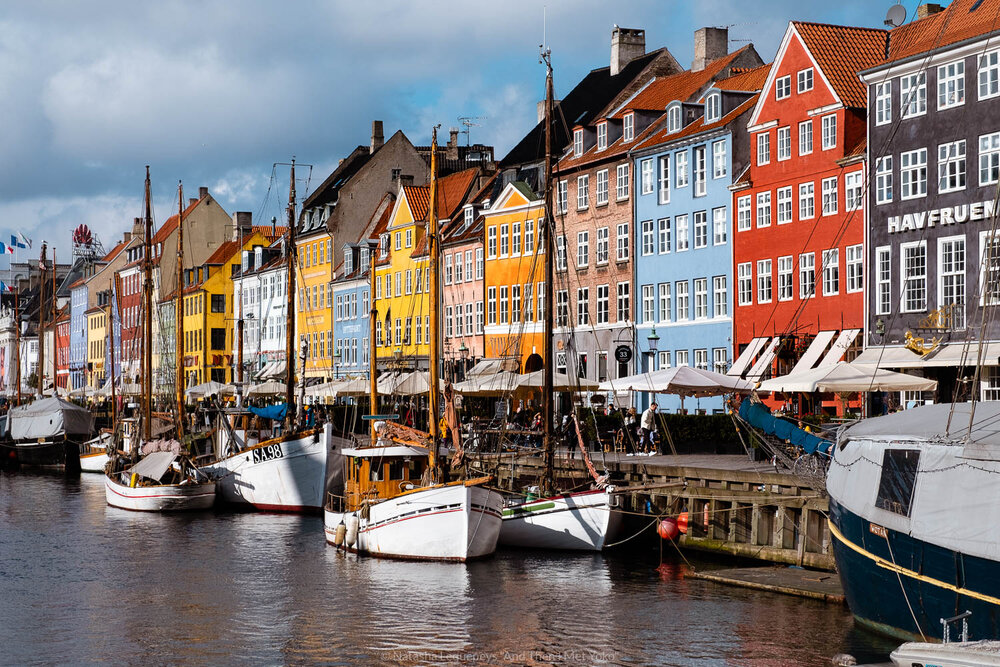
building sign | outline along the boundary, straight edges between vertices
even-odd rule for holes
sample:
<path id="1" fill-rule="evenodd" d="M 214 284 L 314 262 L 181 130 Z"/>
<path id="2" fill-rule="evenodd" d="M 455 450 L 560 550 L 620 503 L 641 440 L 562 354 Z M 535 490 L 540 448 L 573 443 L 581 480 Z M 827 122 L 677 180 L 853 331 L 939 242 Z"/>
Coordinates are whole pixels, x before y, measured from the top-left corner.
<path id="1" fill-rule="evenodd" d="M 619 345 L 615 351 L 615 359 L 620 363 L 627 363 L 631 361 L 633 356 L 632 349 L 625 345 Z"/>
<path id="2" fill-rule="evenodd" d="M 995 210 L 995 203 L 992 199 L 987 201 L 970 204 L 964 204 L 936 209 L 905 214 L 901 216 L 889 216 L 887 220 L 889 234 L 927 229 L 965 223 L 971 221 L 979 221 L 993 217 Z"/>

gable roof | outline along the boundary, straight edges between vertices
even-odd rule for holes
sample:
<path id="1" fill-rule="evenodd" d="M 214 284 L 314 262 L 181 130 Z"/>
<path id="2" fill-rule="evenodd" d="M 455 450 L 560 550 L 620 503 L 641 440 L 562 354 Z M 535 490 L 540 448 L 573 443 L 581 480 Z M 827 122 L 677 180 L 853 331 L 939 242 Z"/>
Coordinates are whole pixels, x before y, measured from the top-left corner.
<path id="1" fill-rule="evenodd" d="M 759 93 L 749 98 L 714 123 L 705 124 L 703 115 L 679 131 L 672 133 L 668 133 L 666 128 L 662 127 L 636 146 L 633 150 L 636 151 L 690 137 L 724 127 L 744 114 L 752 110 L 758 101 Z"/>
<path id="2" fill-rule="evenodd" d="M 235 241 L 226 241 L 221 244 L 211 256 L 206 260 L 205 264 L 211 264 L 218 265 L 225 264 L 240 248 L 239 242 Z"/>
<path id="3" fill-rule="evenodd" d="M 858 77 L 859 72 L 879 64 L 884 58 L 888 31 L 881 29 L 833 25 L 793 21 L 792 25 L 836 95 L 848 108 L 867 109 L 866 85 Z"/>
<path id="4" fill-rule="evenodd" d="M 311 193 L 307 196 L 302 205 L 303 212 L 311 207 L 324 204 L 335 199 L 340 188 L 366 164 L 372 155 L 369 147 L 359 145 L 345 158 L 338 165 L 324 181 Z"/>
<path id="5" fill-rule="evenodd" d="M 997 17 L 1000 12 L 1000 0 L 953 0 L 943 11 L 898 27 L 892 30 L 889 37 L 889 54 L 882 64 L 887 64 L 902 60 L 941 48 L 954 45 L 966 40 L 984 36 L 1000 31 L 1000 24 Z"/>
<path id="6" fill-rule="evenodd" d="M 712 87 L 722 91 L 756 92 L 762 90 L 773 63 L 769 63 L 753 68 L 733 68 L 731 76 L 716 80 Z"/>

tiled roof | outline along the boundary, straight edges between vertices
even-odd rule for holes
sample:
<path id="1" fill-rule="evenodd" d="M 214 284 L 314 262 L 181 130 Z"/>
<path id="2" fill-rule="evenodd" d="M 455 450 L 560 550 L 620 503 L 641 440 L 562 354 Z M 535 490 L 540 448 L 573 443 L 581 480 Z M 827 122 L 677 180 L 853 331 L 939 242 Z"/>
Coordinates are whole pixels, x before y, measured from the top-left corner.
<path id="1" fill-rule="evenodd" d="M 415 221 L 423 220 L 427 217 L 429 206 L 429 186 L 404 186 L 403 189 L 409 208 Z"/>
<path id="2" fill-rule="evenodd" d="M 952 45 L 970 39 L 986 35 L 1000 30 L 1000 0 L 954 0 L 943 11 L 894 29 L 890 32 L 890 47 L 889 58 L 882 62 L 888 63 L 921 54 L 938 48 Z"/>
<path id="3" fill-rule="evenodd" d="M 722 79 L 717 80 L 712 86 L 722 91 L 732 91 L 755 92 L 762 90 L 771 68 L 771 64 L 766 64 L 759 67 L 751 68 L 733 68 L 733 72 L 732 76 Z"/>
<path id="4" fill-rule="evenodd" d="M 214 253 L 206 260 L 206 264 L 223 264 L 229 260 L 240 248 L 240 244 L 235 241 L 226 241 L 220 245 Z"/>
<path id="5" fill-rule="evenodd" d="M 76 280 L 76 281 L 69 285 L 69 289 L 73 289 L 82 285 L 86 283 L 87 279 L 88 278 L 80 278 Z"/>
<path id="6" fill-rule="evenodd" d="M 475 180 L 480 173 L 478 168 L 471 168 L 437 179 L 437 219 L 450 219 L 464 203 Z M 426 220 L 429 212 L 430 186 L 403 186 L 410 209 L 415 221 Z"/>
<path id="7" fill-rule="evenodd" d="M 151 243 L 154 244 L 165 241 L 173 231 L 177 228 L 178 216 L 174 214 L 154 233 Z M 183 217 L 187 217 L 202 200 L 198 199 L 190 204 L 183 212 Z"/>
<path id="8" fill-rule="evenodd" d="M 867 108 L 866 88 L 858 76 L 859 72 L 875 66 L 883 61 L 885 53 L 887 30 L 802 22 L 795 21 L 793 25 L 810 53 L 839 98 L 847 107 L 863 109 Z"/>
<path id="9" fill-rule="evenodd" d="M 753 109 L 760 95 L 754 95 L 742 103 L 717 121 L 706 125 L 703 116 L 694 121 L 678 132 L 668 133 L 666 128 L 661 128 L 636 146 L 635 151 L 689 137 L 725 126 L 743 114 Z"/>
<path id="10" fill-rule="evenodd" d="M 110 262 L 116 257 L 125 249 L 129 242 L 123 241 L 118 242 L 118 243 L 112 250 L 105 255 L 101 261 L 106 262 Z"/>
<path id="11" fill-rule="evenodd" d="M 260 233 L 268 240 L 272 241 L 286 234 L 288 230 L 288 226 L 277 226 L 273 227 L 269 225 L 255 225 L 250 227 L 249 234 Z"/>

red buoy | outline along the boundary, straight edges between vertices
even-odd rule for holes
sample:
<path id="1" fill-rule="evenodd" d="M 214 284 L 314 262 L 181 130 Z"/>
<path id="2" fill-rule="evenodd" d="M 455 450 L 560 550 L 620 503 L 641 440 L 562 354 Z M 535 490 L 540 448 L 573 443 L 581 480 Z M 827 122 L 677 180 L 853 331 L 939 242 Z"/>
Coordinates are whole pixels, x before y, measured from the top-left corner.
<path id="1" fill-rule="evenodd" d="M 678 515 L 677 519 L 677 523 L 679 531 L 683 534 L 687 534 L 688 530 L 688 522 L 689 520 L 687 512 L 683 512 Z"/>
<path id="2" fill-rule="evenodd" d="M 659 522 L 657 529 L 658 535 L 663 539 L 668 540 L 672 540 L 677 538 L 680 533 L 676 519 L 671 518 L 666 518 Z"/>

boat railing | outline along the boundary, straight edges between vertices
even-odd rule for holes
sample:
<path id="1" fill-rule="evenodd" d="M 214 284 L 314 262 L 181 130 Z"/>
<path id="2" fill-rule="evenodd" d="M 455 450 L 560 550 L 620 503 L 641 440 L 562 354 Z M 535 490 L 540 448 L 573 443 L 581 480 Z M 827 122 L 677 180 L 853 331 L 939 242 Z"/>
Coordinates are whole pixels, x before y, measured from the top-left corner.
<path id="1" fill-rule="evenodd" d="M 959 641 L 964 642 L 968 641 L 968 620 L 972 615 L 972 611 L 967 611 L 952 617 L 939 619 L 943 627 L 943 643 L 950 643 L 950 629 L 952 625 L 960 621 L 961 623 L 961 631 Z"/>
<path id="2" fill-rule="evenodd" d="M 328 511 L 341 513 L 346 511 L 346 500 L 345 496 L 332 493 L 333 492 L 328 492 L 325 508 Z"/>

